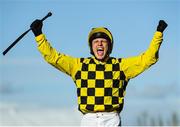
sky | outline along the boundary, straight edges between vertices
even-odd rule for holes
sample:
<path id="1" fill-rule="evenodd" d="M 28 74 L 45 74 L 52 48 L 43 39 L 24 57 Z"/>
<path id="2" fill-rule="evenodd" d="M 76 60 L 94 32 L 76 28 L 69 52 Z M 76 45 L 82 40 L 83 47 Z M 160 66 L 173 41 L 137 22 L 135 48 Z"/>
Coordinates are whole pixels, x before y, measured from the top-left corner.
<path id="1" fill-rule="evenodd" d="M 180 35 L 180 1 L 176 0 L 93 0 L 25 0 L 0 0 L 0 52 L 2 52 L 19 36 L 28 29 L 31 23 L 36 19 L 42 19 L 50 10 L 53 15 L 43 22 L 43 32 L 51 43 L 52 46 L 60 52 L 76 57 L 89 57 L 90 53 L 87 40 L 91 28 L 102 26 L 106 27 L 112 32 L 114 39 L 114 46 L 111 56 L 122 58 L 138 55 L 147 49 L 157 27 L 159 20 L 163 19 L 167 22 L 168 26 L 164 33 L 164 39 L 160 49 L 160 57 L 158 62 L 149 69 L 137 77 L 131 80 L 127 88 L 127 94 L 125 98 L 125 106 L 131 106 L 134 102 L 139 103 L 141 99 L 146 100 L 151 99 L 149 100 L 165 99 L 165 101 L 173 101 L 174 104 L 180 104 L 180 70 L 179 66 L 180 60 L 179 47 Z M 77 106 L 76 89 L 75 85 L 71 78 L 64 74 L 45 62 L 42 57 L 37 48 L 33 33 L 30 31 L 24 38 L 4 56 L 0 54 L 0 94 L 1 102 L 49 106 L 62 107 L 70 107 Z"/>

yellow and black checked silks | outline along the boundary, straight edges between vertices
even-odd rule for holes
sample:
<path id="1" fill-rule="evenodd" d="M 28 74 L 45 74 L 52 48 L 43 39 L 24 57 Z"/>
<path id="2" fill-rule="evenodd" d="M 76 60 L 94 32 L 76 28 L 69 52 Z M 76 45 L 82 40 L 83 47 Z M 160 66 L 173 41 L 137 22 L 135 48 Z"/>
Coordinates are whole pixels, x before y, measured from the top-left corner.
<path id="1" fill-rule="evenodd" d="M 129 80 L 135 77 L 144 71 L 152 65 L 157 62 L 158 58 L 158 54 L 159 50 L 163 37 L 161 32 L 155 32 L 155 33 L 149 47 L 146 51 L 141 54 L 137 56 L 126 58 L 116 58 L 110 57 L 107 61 L 103 62 L 98 61 L 94 57 L 84 58 L 76 58 L 57 52 L 56 49 L 52 48 L 50 44 L 46 39 L 44 34 L 37 36 L 36 39 L 38 45 L 38 49 L 43 56 L 46 61 L 55 67 L 59 70 L 71 76 L 77 87 L 77 91 L 78 99 L 79 109 L 82 113 L 95 112 L 112 111 L 116 111 L 120 112 L 123 108 L 125 92 L 126 87 Z"/>
<path id="2" fill-rule="evenodd" d="M 123 71 L 120 71 L 120 65 L 121 59 L 111 58 L 107 60 L 106 64 L 96 64 L 93 58 L 81 58 L 80 61 L 81 66 L 77 72 L 75 76 L 75 82 L 77 86 L 77 92 L 78 98 L 79 108 L 83 113 L 87 112 L 108 111 L 115 111 L 113 110 L 121 111 L 123 104 L 123 100 L 124 102 L 123 96 L 127 83 L 127 81 L 125 81 L 125 76 Z"/>

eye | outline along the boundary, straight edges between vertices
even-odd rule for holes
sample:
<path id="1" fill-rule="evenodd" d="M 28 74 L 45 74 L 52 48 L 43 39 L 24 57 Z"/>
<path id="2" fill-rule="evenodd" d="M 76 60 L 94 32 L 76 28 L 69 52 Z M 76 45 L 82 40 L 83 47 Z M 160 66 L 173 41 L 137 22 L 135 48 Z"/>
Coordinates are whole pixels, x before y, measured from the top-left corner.
<path id="1" fill-rule="evenodd" d="M 100 42 L 107 43 L 107 41 L 108 40 L 104 39 Z"/>
<path id="2" fill-rule="evenodd" d="M 98 43 L 98 40 L 93 40 L 94 45 L 95 44 Z"/>

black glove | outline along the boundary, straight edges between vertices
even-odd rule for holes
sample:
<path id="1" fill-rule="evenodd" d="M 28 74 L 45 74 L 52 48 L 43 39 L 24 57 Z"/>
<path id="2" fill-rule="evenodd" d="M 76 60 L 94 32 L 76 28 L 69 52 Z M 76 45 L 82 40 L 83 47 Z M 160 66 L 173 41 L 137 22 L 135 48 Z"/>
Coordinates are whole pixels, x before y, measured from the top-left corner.
<path id="1" fill-rule="evenodd" d="M 157 31 L 162 32 L 163 32 L 168 25 L 164 20 L 160 20 L 158 26 L 157 27 Z"/>
<path id="2" fill-rule="evenodd" d="M 35 36 L 37 36 L 41 34 L 42 34 L 42 30 L 43 22 L 41 20 L 37 19 L 30 25 L 30 27 L 33 32 Z"/>

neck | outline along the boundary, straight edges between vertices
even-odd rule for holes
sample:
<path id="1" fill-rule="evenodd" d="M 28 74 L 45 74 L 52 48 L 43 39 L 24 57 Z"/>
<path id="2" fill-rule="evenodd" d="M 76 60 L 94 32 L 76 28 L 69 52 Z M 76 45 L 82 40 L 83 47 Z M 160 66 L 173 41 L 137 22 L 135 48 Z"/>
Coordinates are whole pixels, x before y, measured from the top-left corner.
<path id="1" fill-rule="evenodd" d="M 101 62 L 105 62 L 109 59 L 109 55 L 107 55 L 102 59 L 97 59 L 95 56 L 95 59 Z"/>

